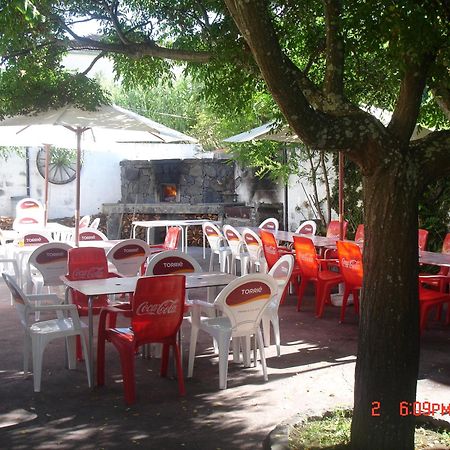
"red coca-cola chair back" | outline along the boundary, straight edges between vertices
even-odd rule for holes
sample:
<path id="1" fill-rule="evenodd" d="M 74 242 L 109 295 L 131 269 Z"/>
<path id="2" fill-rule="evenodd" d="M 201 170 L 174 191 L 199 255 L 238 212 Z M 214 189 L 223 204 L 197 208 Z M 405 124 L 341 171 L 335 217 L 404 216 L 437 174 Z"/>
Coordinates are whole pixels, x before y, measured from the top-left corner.
<path id="1" fill-rule="evenodd" d="M 337 249 L 340 267 L 340 270 L 345 282 L 352 286 L 362 286 L 363 276 L 363 269 L 362 256 L 360 248 L 357 244 L 349 242 L 337 241 Z"/>
<path id="2" fill-rule="evenodd" d="M 319 265 L 316 250 L 312 241 L 312 240 L 306 237 L 294 236 L 294 241 L 295 257 L 301 272 L 301 277 L 316 278 L 319 269 Z"/>
<path id="3" fill-rule="evenodd" d="M 166 235 L 163 246 L 165 250 L 173 250 L 177 249 L 179 242 L 180 237 L 181 229 L 180 227 L 169 227 L 167 232 Z"/>
<path id="4" fill-rule="evenodd" d="M 419 229 L 418 232 L 418 246 L 419 250 L 426 250 L 428 234 L 428 231 L 424 229 Z"/>
<path id="5" fill-rule="evenodd" d="M 267 262 L 268 267 L 269 271 L 272 267 L 278 260 L 280 256 L 278 251 L 278 247 L 277 242 L 274 235 L 270 232 L 263 229 L 260 230 L 260 235 L 263 247 L 264 254 Z"/>
<path id="6" fill-rule="evenodd" d="M 444 240 L 442 248 L 442 253 L 446 254 L 450 254 L 450 233 L 447 233 L 444 239 Z"/>
<path id="7" fill-rule="evenodd" d="M 330 221 L 328 226 L 327 229 L 326 237 L 335 238 L 339 238 L 340 236 L 340 224 L 338 220 L 334 220 Z M 343 224 L 343 239 L 345 239 L 347 234 L 348 221 L 344 221 Z"/>
<path id="8" fill-rule="evenodd" d="M 182 275 L 172 275 L 168 276 L 159 276 L 143 277 L 138 279 L 135 292 L 133 296 L 132 309 L 131 330 L 132 328 L 137 347 L 148 342 L 157 342 L 171 336 L 176 335 L 183 319 L 185 295 L 185 277 Z"/>
<path id="9" fill-rule="evenodd" d="M 360 243 L 360 244 L 364 243 L 364 226 L 363 224 L 359 224 L 356 231 L 354 240 L 355 240 L 356 243 Z"/>
<path id="10" fill-rule="evenodd" d="M 104 279 L 109 278 L 108 265 L 105 253 L 102 248 L 90 247 L 79 247 L 68 250 L 68 260 L 67 264 L 68 268 L 67 278 L 73 281 L 80 280 Z M 72 290 L 72 303 L 76 304 L 81 309 L 80 314 L 87 311 L 87 297 L 79 292 Z M 97 309 L 103 306 L 107 306 L 107 295 L 102 295 L 97 298 L 95 302 L 95 308 Z"/>

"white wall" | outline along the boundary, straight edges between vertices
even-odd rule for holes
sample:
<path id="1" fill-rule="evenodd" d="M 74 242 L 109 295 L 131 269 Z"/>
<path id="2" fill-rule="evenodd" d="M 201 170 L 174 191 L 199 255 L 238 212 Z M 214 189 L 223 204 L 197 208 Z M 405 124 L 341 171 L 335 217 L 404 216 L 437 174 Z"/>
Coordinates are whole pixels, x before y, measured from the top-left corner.
<path id="1" fill-rule="evenodd" d="M 126 159 L 180 159 L 207 156 L 202 154 L 198 156 L 198 149 L 196 145 L 188 144 L 125 144 L 121 147 L 118 145 L 108 151 L 96 150 L 85 150 L 83 154 L 83 164 L 80 181 L 81 187 L 81 215 L 98 213 L 101 209 L 103 203 L 114 203 L 119 201 L 121 197 L 120 166 L 120 161 Z M 25 197 L 27 192 L 26 187 L 26 159 L 13 154 L 5 161 L 0 159 L 0 215 L 15 216 L 14 201 L 11 197 Z M 63 185 L 49 184 L 49 219 L 73 216 L 75 208 L 76 183 L 74 181 Z M 45 190 L 44 180 L 37 170 L 36 162 L 37 148 L 30 148 L 30 196 L 44 202 Z"/>
<path id="2" fill-rule="evenodd" d="M 307 179 L 293 175 L 289 176 L 288 193 L 288 224 L 290 231 L 294 231 L 302 221 L 313 219 L 319 219 L 314 209 L 310 205 L 305 191 L 309 196 L 313 197 L 313 188 Z M 277 183 L 276 190 L 268 192 L 258 191 L 256 195 L 252 195 L 251 188 L 251 182 L 247 175 L 247 170 L 237 167 L 235 173 L 238 198 L 238 202 L 264 202 L 269 203 L 273 202 L 284 203 L 284 192 L 285 188 L 282 182 Z M 320 199 L 325 198 L 325 187 L 323 183 L 318 186 L 318 194 Z M 330 167 L 331 176 L 333 176 L 333 169 Z"/>

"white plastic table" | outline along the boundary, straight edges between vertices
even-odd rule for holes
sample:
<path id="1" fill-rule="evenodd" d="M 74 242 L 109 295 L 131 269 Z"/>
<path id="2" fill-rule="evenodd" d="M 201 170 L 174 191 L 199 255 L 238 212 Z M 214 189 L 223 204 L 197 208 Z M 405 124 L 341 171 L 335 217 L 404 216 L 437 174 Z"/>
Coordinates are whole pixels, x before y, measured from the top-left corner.
<path id="1" fill-rule="evenodd" d="M 147 228 L 146 237 L 146 241 L 150 246 L 150 229 L 158 227 L 163 227 L 167 228 L 171 226 L 178 226 L 182 228 L 181 248 L 183 252 L 187 253 L 188 231 L 189 226 L 200 226 L 207 222 L 212 222 L 207 219 L 188 219 L 186 220 L 162 220 L 140 221 L 132 221 L 133 229 L 133 238 L 137 237 L 136 236 L 136 230 L 138 227 Z M 205 258 L 205 251 L 206 239 L 203 234 L 203 258 Z M 217 222 L 213 221 L 213 223 L 219 223 Z"/>
<path id="2" fill-rule="evenodd" d="M 94 375 L 93 340 L 93 307 L 94 299 L 101 295 L 117 295 L 135 292 L 136 283 L 139 277 L 108 278 L 106 279 L 70 281 L 64 276 L 60 278 L 67 288 L 71 288 L 87 296 L 88 300 L 88 357 L 91 363 L 90 367 L 92 379 Z M 237 276 L 221 272 L 204 272 L 182 274 L 186 276 L 186 289 L 221 286 L 229 284 Z M 66 289 L 66 303 L 68 303 L 68 289 Z"/>

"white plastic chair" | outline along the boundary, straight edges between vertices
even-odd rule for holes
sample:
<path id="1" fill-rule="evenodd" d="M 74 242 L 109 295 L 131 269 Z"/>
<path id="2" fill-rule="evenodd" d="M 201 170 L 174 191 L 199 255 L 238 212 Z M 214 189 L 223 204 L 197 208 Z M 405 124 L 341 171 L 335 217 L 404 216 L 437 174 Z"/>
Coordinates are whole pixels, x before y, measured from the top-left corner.
<path id="1" fill-rule="evenodd" d="M 82 217 L 79 222 L 79 228 L 85 228 L 89 227 L 90 219 L 90 215 L 86 215 Z"/>
<path id="2" fill-rule="evenodd" d="M 63 282 L 59 278 L 67 273 L 67 268 L 68 250 L 73 247 L 68 244 L 60 242 L 53 242 L 44 244 L 36 248 L 30 256 L 28 260 L 27 281 L 34 286 L 33 293 L 40 294 L 43 286 L 52 287 L 59 286 L 63 286 Z"/>
<path id="3" fill-rule="evenodd" d="M 240 261 L 240 267 L 242 275 L 249 273 L 249 256 L 242 236 L 233 226 L 229 225 L 223 225 L 223 233 L 231 252 L 230 258 L 229 269 L 230 274 L 237 274 L 237 261 Z"/>
<path id="4" fill-rule="evenodd" d="M 25 295 L 12 278 L 6 274 L 1 274 L 13 297 L 14 303 L 25 331 L 24 342 L 24 358 L 23 363 L 24 375 L 28 375 L 28 364 L 31 349 L 33 369 L 34 392 L 40 392 L 41 386 L 42 362 L 44 350 L 49 342 L 57 338 L 66 338 L 69 370 L 76 368 L 75 343 L 75 336 L 80 336 L 85 354 L 87 354 L 87 349 L 85 335 L 86 326 L 81 323 L 77 312 L 76 305 L 62 304 L 49 304 L 36 306 L 32 305 L 31 300 L 50 300 L 58 303 L 60 299 L 55 295 Z M 31 317 L 36 311 L 55 312 L 57 318 L 33 323 Z M 88 376 L 88 386 L 92 386 L 89 367 L 89 358 L 85 358 L 86 368 Z"/>
<path id="5" fill-rule="evenodd" d="M 266 307 L 277 291 L 277 284 L 271 275 L 264 274 L 251 274 L 238 278 L 225 287 L 218 295 L 213 304 L 198 300 L 193 302 L 192 311 L 192 322 L 188 369 L 188 376 L 192 378 L 197 339 L 199 330 L 203 330 L 217 340 L 219 352 L 219 389 L 226 389 L 227 385 L 228 359 L 231 339 L 239 339 L 244 350 L 244 365 L 249 365 L 249 350 L 250 338 L 255 335 L 260 352 L 260 357 L 265 382 L 268 379 L 264 348 L 260 326 L 261 318 Z M 219 310 L 223 315 L 216 317 L 202 317 L 200 313 L 203 308 L 211 308 Z"/>
<path id="6" fill-rule="evenodd" d="M 279 229 L 279 221 L 275 218 L 270 218 L 266 219 L 262 222 L 261 223 L 258 228 L 267 230 L 272 232 L 273 233 L 277 232 Z"/>
<path id="7" fill-rule="evenodd" d="M 291 276 L 294 264 L 294 255 L 286 254 L 281 257 L 274 265 L 268 273 L 277 281 L 278 289 L 277 294 L 272 298 L 263 314 L 262 321 L 264 343 L 265 347 L 270 345 L 270 324 L 272 324 L 277 352 L 277 356 L 280 356 L 281 352 L 280 341 L 280 332 L 278 311 L 281 299 Z"/>
<path id="8" fill-rule="evenodd" d="M 211 222 L 205 222 L 202 226 L 202 230 L 208 241 L 211 251 L 209 268 L 209 272 L 213 270 L 214 260 L 214 255 L 218 255 L 219 259 L 219 266 L 221 272 L 225 272 L 226 268 L 226 264 L 229 263 L 229 257 L 231 254 L 230 248 L 226 245 L 226 241 L 222 233 L 218 227 Z"/>
<path id="9" fill-rule="evenodd" d="M 260 237 L 252 230 L 246 227 L 243 231 L 242 236 L 246 246 L 249 258 L 249 263 L 248 265 L 250 273 L 260 272 L 265 274 L 267 271 L 267 262 L 266 262 Z"/>
<path id="10" fill-rule="evenodd" d="M 302 222 L 299 226 L 295 231 L 295 233 L 302 234 L 304 234 L 315 235 L 317 230 L 317 223 L 311 220 L 307 220 L 307 221 Z"/>
<path id="11" fill-rule="evenodd" d="M 98 229 L 98 227 L 100 223 L 100 218 L 96 217 L 98 218 L 95 218 L 89 226 L 90 228 L 94 229 Z"/>
<path id="12" fill-rule="evenodd" d="M 80 230 L 79 235 L 79 242 L 84 242 L 97 241 L 108 240 L 107 236 L 99 230 L 88 227 Z"/>
<path id="13" fill-rule="evenodd" d="M 142 266 L 150 254 L 150 247 L 146 242 L 139 239 L 128 239 L 114 245 L 107 253 L 106 256 L 108 260 L 114 267 L 120 275 L 127 277 L 138 275 Z"/>

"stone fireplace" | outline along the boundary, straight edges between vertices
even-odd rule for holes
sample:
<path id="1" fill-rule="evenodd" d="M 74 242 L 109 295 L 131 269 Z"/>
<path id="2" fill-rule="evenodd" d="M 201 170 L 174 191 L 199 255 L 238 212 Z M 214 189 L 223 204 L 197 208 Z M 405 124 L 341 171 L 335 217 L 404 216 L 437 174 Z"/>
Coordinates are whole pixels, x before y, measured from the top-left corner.
<path id="1" fill-rule="evenodd" d="M 256 225 L 266 218 L 271 216 L 282 217 L 282 206 L 278 203 L 251 202 L 239 203 L 236 191 L 235 164 L 229 160 L 207 159 L 171 159 L 169 160 L 127 160 L 121 161 L 121 189 L 122 197 L 119 203 L 103 205 L 103 213 L 107 215 L 107 231 L 109 238 L 128 237 L 122 228 L 125 217 L 128 221 L 137 220 L 203 218 L 222 221 L 236 225 Z M 160 241 L 159 237 L 155 236 L 155 242 Z"/>

